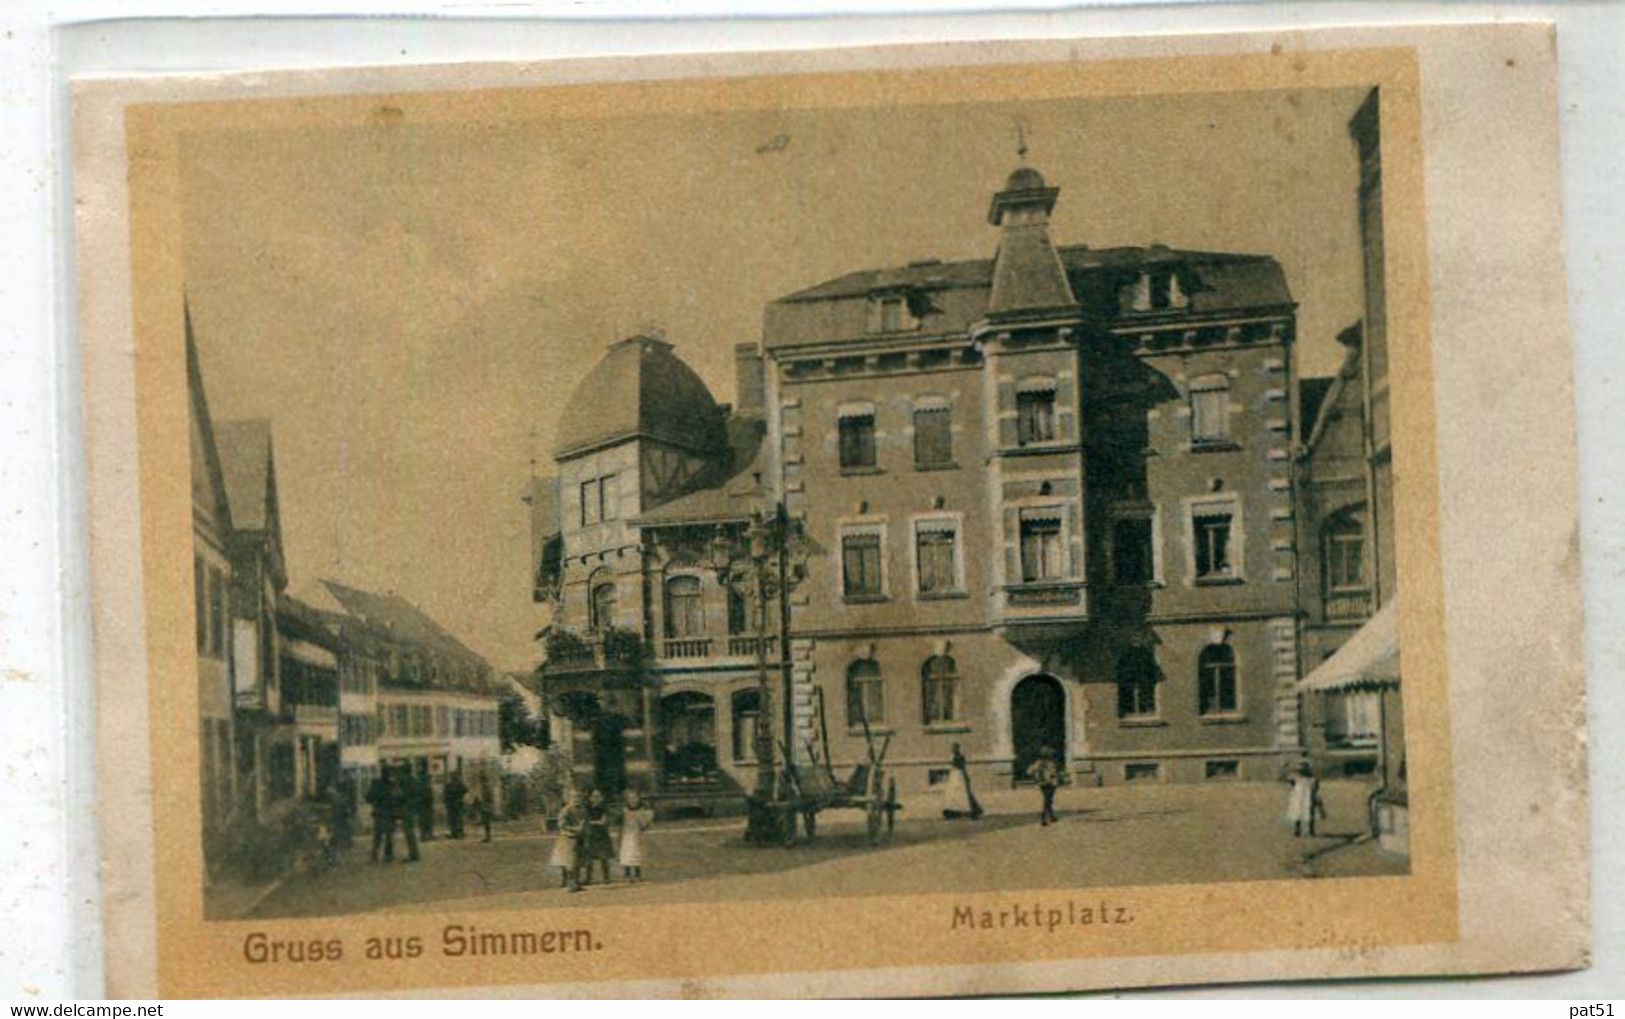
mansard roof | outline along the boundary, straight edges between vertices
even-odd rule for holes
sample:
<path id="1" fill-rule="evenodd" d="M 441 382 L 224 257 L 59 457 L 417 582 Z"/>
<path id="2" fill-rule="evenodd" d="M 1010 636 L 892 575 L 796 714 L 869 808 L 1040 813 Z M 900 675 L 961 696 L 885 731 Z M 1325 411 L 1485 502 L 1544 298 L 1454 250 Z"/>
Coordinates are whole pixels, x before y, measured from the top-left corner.
<path id="1" fill-rule="evenodd" d="M 703 380 L 673 352 L 671 344 L 650 336 L 634 336 L 612 345 L 574 391 L 564 409 L 555 446 L 555 458 L 564 459 L 632 438 L 651 439 L 707 454 L 724 447 L 723 414 Z"/>
<path id="2" fill-rule="evenodd" d="M 1290 307 L 1294 302 L 1280 264 L 1268 255 L 1169 248 L 1161 245 L 1106 248 L 1071 245 L 1056 248 L 1072 290 L 1087 315 L 1099 319 L 1126 321 L 1137 314 L 1124 300 L 1124 291 L 1142 272 L 1166 269 L 1177 273 L 1190 303 L 1179 311 L 1184 315 L 1203 315 Z M 815 304 L 866 298 L 877 293 L 908 291 L 940 296 L 937 309 L 943 312 L 927 326 L 934 333 L 964 330 L 988 313 L 994 263 L 993 258 L 949 262 L 924 260 L 902 266 L 857 270 L 780 298 L 771 304 L 765 345 L 770 348 L 842 339 L 832 335 L 803 335 L 804 329 L 786 331 L 787 319 L 772 309 L 788 314 Z"/>

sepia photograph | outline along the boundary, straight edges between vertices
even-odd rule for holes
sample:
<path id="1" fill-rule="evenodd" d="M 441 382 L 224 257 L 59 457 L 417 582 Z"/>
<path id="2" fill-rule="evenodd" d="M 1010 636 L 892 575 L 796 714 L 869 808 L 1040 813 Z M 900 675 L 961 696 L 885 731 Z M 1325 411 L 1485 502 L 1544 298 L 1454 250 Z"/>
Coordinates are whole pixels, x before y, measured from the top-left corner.
<path id="1" fill-rule="evenodd" d="M 1401 874 L 1408 870 L 1405 732 L 1398 650 L 1384 297 L 1380 91 L 1369 87 L 538 122 L 420 122 L 385 104 L 361 127 L 198 132 L 180 144 L 191 455 L 203 847 L 211 917 L 284 917 L 424 906 L 528 908 L 586 891 L 595 907 L 662 901 Z"/>
<path id="2" fill-rule="evenodd" d="M 186 997 L 468 990 L 598 996 L 962 994 L 1583 965 L 1585 843 L 1531 843 L 1539 831 L 1584 830 L 1584 732 L 1558 710 L 1540 727 L 1500 707 L 1540 683 L 1552 705 L 1581 697 L 1566 406 L 1558 230 L 1538 186 L 1498 193 L 1526 229 L 1483 243 L 1482 187 L 1440 188 L 1429 175 L 1480 165 L 1537 184 L 1552 167 L 1550 36 L 1535 25 L 609 59 L 88 82 L 75 93 L 103 848 L 110 986 Z M 1467 133 L 1440 114 L 1468 86 L 1505 110 L 1505 130 Z M 1533 940 L 1499 920 L 1513 908 L 1552 927 Z"/>

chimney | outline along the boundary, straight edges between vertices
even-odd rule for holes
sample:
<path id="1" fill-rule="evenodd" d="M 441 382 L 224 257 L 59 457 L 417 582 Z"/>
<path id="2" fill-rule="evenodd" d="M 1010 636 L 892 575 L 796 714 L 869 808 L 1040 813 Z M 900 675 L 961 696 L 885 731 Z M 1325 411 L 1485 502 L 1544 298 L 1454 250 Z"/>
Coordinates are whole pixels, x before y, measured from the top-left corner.
<path id="1" fill-rule="evenodd" d="M 742 343 L 736 345 L 737 410 L 741 416 L 761 416 L 765 409 L 765 367 L 762 353 L 755 343 Z"/>

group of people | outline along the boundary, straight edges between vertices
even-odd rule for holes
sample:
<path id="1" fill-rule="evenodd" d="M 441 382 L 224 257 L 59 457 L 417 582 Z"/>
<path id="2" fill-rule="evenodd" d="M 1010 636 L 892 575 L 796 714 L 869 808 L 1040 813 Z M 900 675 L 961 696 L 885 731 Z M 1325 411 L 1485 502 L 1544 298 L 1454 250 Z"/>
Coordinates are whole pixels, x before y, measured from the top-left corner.
<path id="1" fill-rule="evenodd" d="M 592 883 L 594 865 L 598 867 L 603 883 L 612 883 L 611 862 L 617 864 L 624 880 L 634 883 L 642 881 L 646 852 L 645 837 L 654 820 L 654 813 L 635 788 L 626 790 L 620 810 L 612 811 L 607 798 L 601 790 L 595 788 L 584 794 L 574 788 L 568 792 L 566 802 L 558 817 L 558 825 L 549 864 L 558 871 L 561 886 L 571 892 L 579 892 Z M 618 850 L 613 833 L 616 829 L 619 836 Z"/>
<path id="2" fill-rule="evenodd" d="M 365 797 L 372 814 L 371 858 L 375 862 L 393 863 L 395 855 L 395 832 L 399 827 L 405 839 L 406 863 L 420 860 L 420 842 L 434 840 L 435 809 L 433 785 L 426 769 L 420 768 L 415 772 L 409 767 L 384 765 L 369 786 Z M 452 772 L 440 792 L 451 839 L 465 839 L 465 820 L 471 813 L 483 830 L 482 842 L 491 842 L 494 805 L 492 789 L 488 778 L 481 777 L 479 789 L 469 803 L 470 791 L 460 772 Z M 349 803 L 351 798 L 341 793 L 339 798 Z"/>
<path id="3" fill-rule="evenodd" d="M 942 790 L 942 816 L 948 820 L 963 819 L 977 820 L 983 816 L 984 810 L 972 789 L 967 759 L 958 743 L 953 743 L 951 751 L 951 765 Z M 1025 777 L 1033 781 L 1041 793 L 1040 826 L 1047 826 L 1057 821 L 1054 806 L 1056 794 L 1065 777 L 1052 747 L 1044 746 L 1039 749 L 1036 759 L 1025 770 Z"/>

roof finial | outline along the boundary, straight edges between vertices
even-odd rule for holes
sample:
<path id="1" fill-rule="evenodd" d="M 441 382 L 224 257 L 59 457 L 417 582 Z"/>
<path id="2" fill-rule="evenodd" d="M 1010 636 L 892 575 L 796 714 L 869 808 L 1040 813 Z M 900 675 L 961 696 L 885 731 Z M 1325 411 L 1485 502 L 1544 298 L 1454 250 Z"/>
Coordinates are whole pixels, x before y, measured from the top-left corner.
<path id="1" fill-rule="evenodd" d="M 1015 121 L 1018 160 L 1025 165 L 1028 150 L 1024 119 L 1018 116 Z"/>

